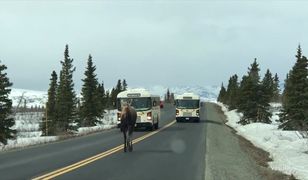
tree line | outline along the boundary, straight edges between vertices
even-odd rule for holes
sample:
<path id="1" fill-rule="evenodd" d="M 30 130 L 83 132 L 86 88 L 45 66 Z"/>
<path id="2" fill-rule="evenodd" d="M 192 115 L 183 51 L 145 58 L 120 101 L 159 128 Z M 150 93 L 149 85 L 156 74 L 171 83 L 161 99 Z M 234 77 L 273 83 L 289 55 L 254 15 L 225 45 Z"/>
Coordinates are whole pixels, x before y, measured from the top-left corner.
<path id="1" fill-rule="evenodd" d="M 298 46 L 296 57 L 296 61 L 294 65 L 287 75 L 284 84 L 284 89 L 282 94 L 280 94 L 279 83 L 279 79 L 277 73 L 273 76 L 269 69 L 266 72 L 262 80 L 261 81 L 259 73 L 260 69 L 256 58 L 248 69 L 248 73 L 242 77 L 241 81 L 238 83 L 238 77 L 236 74 L 230 77 L 227 87 L 226 89 L 222 83 L 220 92 L 217 100 L 227 105 L 230 110 L 236 109 L 243 114 L 242 118 L 240 119 L 239 123 L 244 125 L 255 122 L 271 123 L 271 114 L 269 110 L 270 106 L 269 102 L 278 102 L 282 103 L 282 109 L 280 113 L 280 117 L 281 125 L 278 127 L 285 130 L 294 130 L 307 131 L 308 129 L 308 61 L 306 57 L 302 55 L 302 51 L 300 46 Z"/>
<path id="2" fill-rule="evenodd" d="M 74 91 L 73 74 L 75 68 L 73 65 L 73 60 L 69 55 L 69 50 L 68 45 L 65 46 L 64 59 L 61 63 L 62 67 L 59 77 L 54 70 L 51 75 L 48 93 L 48 98 L 46 106 L 46 113 L 42 125 L 42 129 L 43 135 L 55 135 L 64 134 L 75 130 L 80 127 L 89 127 L 97 125 L 103 117 L 106 109 L 112 109 L 116 108 L 116 100 L 118 93 L 127 90 L 127 83 L 125 79 L 122 81 L 119 79 L 115 87 L 111 91 L 105 90 L 104 83 L 99 83 L 96 72 L 96 67 L 90 54 L 88 58 L 86 69 L 84 73 L 84 79 L 82 79 L 83 84 L 81 91 L 81 96 L 79 99 Z"/>
<path id="3" fill-rule="evenodd" d="M 243 115 L 239 123 L 244 124 L 248 124 L 254 122 L 258 122 L 271 123 L 270 119 L 269 104 L 272 101 L 279 101 L 279 81 L 277 73 L 273 76 L 269 69 L 266 72 L 262 80 L 259 74 L 260 69 L 256 58 L 253 62 L 250 66 L 246 75 L 243 76 L 239 83 L 237 74 L 230 77 L 227 87 L 227 90 L 222 84 L 220 92 L 218 97 L 218 101 L 222 102 L 228 105 L 230 110 L 236 109 L 243 114 Z"/>
<path id="4" fill-rule="evenodd" d="M 45 109 L 45 114 L 41 128 L 44 135 L 59 135 L 68 133 L 73 131 L 80 127 L 86 127 L 95 126 L 104 117 L 105 109 L 112 109 L 116 108 L 116 98 L 119 93 L 126 90 L 128 85 L 125 79 L 119 79 L 115 87 L 110 90 L 105 90 L 103 82 L 99 83 L 96 72 L 96 67 L 93 62 L 91 54 L 88 56 L 87 65 L 84 75 L 83 83 L 81 91 L 81 97 L 78 97 L 74 89 L 73 74 L 76 69 L 73 64 L 73 60 L 69 55 L 69 48 L 67 44 L 64 53 L 64 59 L 60 62 L 62 66 L 58 76 L 57 72 L 52 70 L 48 92 L 48 98 Z M 6 73 L 7 67 L 0 62 L 0 143 L 7 144 L 7 140 L 16 138 L 16 131 L 12 128 L 15 124 L 12 111 L 12 101 L 9 97 L 12 85 Z"/>

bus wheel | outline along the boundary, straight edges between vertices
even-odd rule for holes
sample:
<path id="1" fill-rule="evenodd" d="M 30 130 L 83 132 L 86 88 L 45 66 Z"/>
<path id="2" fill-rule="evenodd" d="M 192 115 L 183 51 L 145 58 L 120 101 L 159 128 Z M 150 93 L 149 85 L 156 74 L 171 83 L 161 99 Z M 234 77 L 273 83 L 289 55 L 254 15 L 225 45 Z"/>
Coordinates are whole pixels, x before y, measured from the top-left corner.
<path id="1" fill-rule="evenodd" d="M 155 129 L 158 129 L 159 127 L 159 123 L 158 121 L 155 125 Z"/>
<path id="2" fill-rule="evenodd" d="M 150 131 L 154 131 L 155 129 L 155 124 L 152 124 L 149 128 Z"/>
<path id="3" fill-rule="evenodd" d="M 156 131 L 159 127 L 159 118 L 157 116 L 157 124 L 156 122 L 155 126 Z"/>

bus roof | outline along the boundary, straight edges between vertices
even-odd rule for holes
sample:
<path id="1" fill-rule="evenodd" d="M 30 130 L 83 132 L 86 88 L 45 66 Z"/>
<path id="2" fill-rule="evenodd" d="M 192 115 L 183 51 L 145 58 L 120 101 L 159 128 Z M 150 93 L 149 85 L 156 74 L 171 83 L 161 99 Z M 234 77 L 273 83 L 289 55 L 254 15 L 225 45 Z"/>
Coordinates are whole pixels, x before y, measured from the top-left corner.
<path id="1" fill-rule="evenodd" d="M 161 96 L 151 94 L 150 92 L 145 89 L 130 89 L 119 93 L 117 96 L 117 98 L 132 98 L 147 97 L 159 97 Z"/>
<path id="2" fill-rule="evenodd" d="M 193 93 L 182 93 L 184 94 L 178 95 L 174 98 L 177 99 L 185 99 L 189 100 L 190 99 L 199 100 L 200 98 L 200 96 Z"/>

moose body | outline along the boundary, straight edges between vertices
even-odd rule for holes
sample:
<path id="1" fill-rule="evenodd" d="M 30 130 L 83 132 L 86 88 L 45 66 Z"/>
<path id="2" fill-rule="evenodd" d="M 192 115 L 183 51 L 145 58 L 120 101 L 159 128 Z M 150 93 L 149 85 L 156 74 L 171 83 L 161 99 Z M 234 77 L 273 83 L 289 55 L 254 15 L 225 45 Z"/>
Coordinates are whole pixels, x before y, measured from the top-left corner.
<path id="1" fill-rule="evenodd" d="M 129 151 L 130 152 L 133 150 L 132 137 L 133 132 L 136 121 L 137 115 L 136 111 L 133 107 L 129 106 L 124 106 L 122 111 L 121 118 L 121 129 L 123 133 L 124 137 L 124 152 L 127 152 L 127 147 Z"/>

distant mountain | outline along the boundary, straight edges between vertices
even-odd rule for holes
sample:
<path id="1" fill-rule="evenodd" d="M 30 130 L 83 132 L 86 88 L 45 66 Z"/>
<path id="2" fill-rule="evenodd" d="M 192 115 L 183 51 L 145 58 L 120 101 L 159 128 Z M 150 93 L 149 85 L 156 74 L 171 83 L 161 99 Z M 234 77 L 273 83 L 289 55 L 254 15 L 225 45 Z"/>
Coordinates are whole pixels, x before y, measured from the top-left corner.
<path id="1" fill-rule="evenodd" d="M 191 92 L 199 95 L 203 100 L 208 101 L 212 101 L 217 99 L 220 89 L 220 87 L 218 86 L 177 86 L 175 87 L 170 87 L 169 90 L 170 92 L 175 94 L 177 95 L 182 94 L 185 92 Z M 165 94 L 166 94 L 168 87 L 157 85 L 155 86 L 148 87 L 144 88 L 147 89 L 152 93 L 158 95 L 160 95 L 163 100 Z"/>
<path id="2" fill-rule="evenodd" d="M 45 106 L 48 96 L 47 91 L 38 91 L 22 89 L 18 89 L 12 88 L 11 94 L 9 95 L 10 99 L 12 99 L 14 107 L 18 106 L 22 107 L 26 104 L 27 108 L 38 106 L 36 107 L 42 106 L 40 107 Z M 178 86 L 174 87 L 169 87 L 170 92 L 176 94 L 182 94 L 185 92 L 192 92 L 199 95 L 204 100 L 216 100 L 220 89 L 220 87 L 216 86 Z M 167 91 L 168 87 L 161 86 L 159 85 L 155 85 L 157 86 L 148 87 L 144 88 L 147 89 L 152 93 L 158 95 L 163 99 L 165 94 Z"/>
<path id="3" fill-rule="evenodd" d="M 9 96 L 10 100 L 11 98 L 13 102 L 13 107 L 17 107 L 19 105 L 20 107 L 24 107 L 25 103 L 28 108 L 33 107 L 45 106 L 48 97 L 47 92 L 43 91 L 38 91 L 22 89 L 18 89 L 12 88 L 12 90 Z"/>

